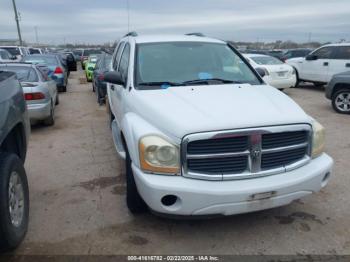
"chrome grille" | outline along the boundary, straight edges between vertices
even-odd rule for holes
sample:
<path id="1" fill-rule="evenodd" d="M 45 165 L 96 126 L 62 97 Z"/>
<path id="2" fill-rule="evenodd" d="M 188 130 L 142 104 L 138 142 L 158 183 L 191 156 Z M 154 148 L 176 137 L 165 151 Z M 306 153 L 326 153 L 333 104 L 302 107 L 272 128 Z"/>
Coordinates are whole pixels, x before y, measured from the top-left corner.
<path id="1" fill-rule="evenodd" d="M 310 160 L 310 150 L 311 126 L 306 125 L 294 125 L 271 127 L 257 128 L 228 131 L 201 133 L 189 135 L 184 138 L 182 145 L 182 153 L 183 175 L 188 177 L 213 180 L 240 179 L 281 173 L 291 169 L 296 168 L 306 163 Z"/>

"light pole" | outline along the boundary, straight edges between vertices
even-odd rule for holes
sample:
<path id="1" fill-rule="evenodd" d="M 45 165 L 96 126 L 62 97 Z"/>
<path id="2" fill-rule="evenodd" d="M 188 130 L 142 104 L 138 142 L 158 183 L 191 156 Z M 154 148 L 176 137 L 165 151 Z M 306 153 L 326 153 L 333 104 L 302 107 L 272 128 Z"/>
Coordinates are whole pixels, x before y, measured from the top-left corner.
<path id="1" fill-rule="evenodd" d="M 15 14 L 15 18 L 17 26 L 18 35 L 20 44 L 22 46 L 23 43 L 22 42 L 21 31 L 20 30 L 19 19 L 17 10 L 15 2 L 15 0 L 12 0 L 14 10 Z"/>

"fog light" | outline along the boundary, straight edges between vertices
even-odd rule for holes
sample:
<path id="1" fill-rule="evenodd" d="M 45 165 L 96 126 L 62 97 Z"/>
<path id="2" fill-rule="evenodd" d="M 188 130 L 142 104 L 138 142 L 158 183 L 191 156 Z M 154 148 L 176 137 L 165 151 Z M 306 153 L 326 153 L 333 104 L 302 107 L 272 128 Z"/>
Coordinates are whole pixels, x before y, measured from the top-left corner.
<path id="1" fill-rule="evenodd" d="M 163 205 L 168 207 L 174 205 L 176 202 L 178 198 L 176 197 L 178 196 L 172 195 L 167 195 L 163 197 L 162 197 L 161 201 Z"/>

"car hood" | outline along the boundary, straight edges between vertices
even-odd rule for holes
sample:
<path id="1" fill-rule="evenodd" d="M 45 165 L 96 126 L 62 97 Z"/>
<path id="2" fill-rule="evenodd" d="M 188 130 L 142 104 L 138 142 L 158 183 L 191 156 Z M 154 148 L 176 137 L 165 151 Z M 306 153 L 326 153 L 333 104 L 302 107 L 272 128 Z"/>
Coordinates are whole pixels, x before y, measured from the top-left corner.
<path id="1" fill-rule="evenodd" d="M 291 58 L 286 60 L 285 63 L 289 64 L 290 63 L 296 63 L 301 62 L 305 60 L 305 57 L 298 57 L 294 58 Z"/>
<path id="2" fill-rule="evenodd" d="M 166 134 L 180 138 L 188 134 L 200 132 L 266 126 L 302 123 L 310 123 L 310 118 L 293 100 L 283 93 L 270 86 L 266 85 L 253 86 L 248 84 L 240 85 L 219 85 L 199 86 L 171 87 L 167 89 L 153 90 L 132 90 L 133 109 L 132 110 Z"/>

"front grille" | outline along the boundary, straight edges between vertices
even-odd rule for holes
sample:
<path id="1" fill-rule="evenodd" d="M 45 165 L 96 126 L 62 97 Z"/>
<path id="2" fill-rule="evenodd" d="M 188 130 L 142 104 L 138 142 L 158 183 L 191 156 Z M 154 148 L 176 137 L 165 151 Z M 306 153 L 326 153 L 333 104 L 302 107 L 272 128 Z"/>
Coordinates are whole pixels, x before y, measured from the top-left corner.
<path id="1" fill-rule="evenodd" d="M 291 164 L 301 159 L 305 156 L 307 147 L 300 147 L 302 148 L 293 149 L 285 151 L 272 153 L 264 153 L 262 154 L 261 165 L 261 169 L 263 170 L 281 167 Z"/>
<path id="2" fill-rule="evenodd" d="M 248 147 L 248 137 L 246 136 L 241 136 L 243 137 L 222 138 L 210 139 L 194 141 L 189 143 L 187 147 L 187 152 L 190 154 L 210 154 L 221 153 L 238 152 L 246 150 Z"/>
<path id="3" fill-rule="evenodd" d="M 306 131 L 296 131 L 292 132 L 284 132 L 265 134 L 262 135 L 262 149 L 269 149 L 279 147 L 290 146 L 292 145 L 299 144 L 307 142 L 308 136 L 308 132 Z"/>
<path id="4" fill-rule="evenodd" d="M 225 179 L 225 176 L 232 175 L 229 177 L 253 177 L 263 174 L 268 174 L 280 169 L 280 172 L 284 172 L 289 165 L 295 164 L 309 159 L 310 149 L 310 145 L 309 140 L 311 129 L 309 125 L 295 125 L 297 126 L 274 127 L 270 127 L 259 129 L 240 130 L 229 132 L 214 132 L 202 134 L 189 135 L 184 140 L 182 151 L 183 153 L 183 175 L 195 178 L 209 179 L 213 176 L 217 179 Z"/>
<path id="5" fill-rule="evenodd" d="M 244 172 L 247 168 L 248 164 L 248 156 L 240 156 L 236 157 L 224 157 L 220 158 L 198 159 L 188 159 L 188 168 L 193 171 L 197 172 L 212 173 L 228 174 L 233 173 L 240 173 Z"/>

